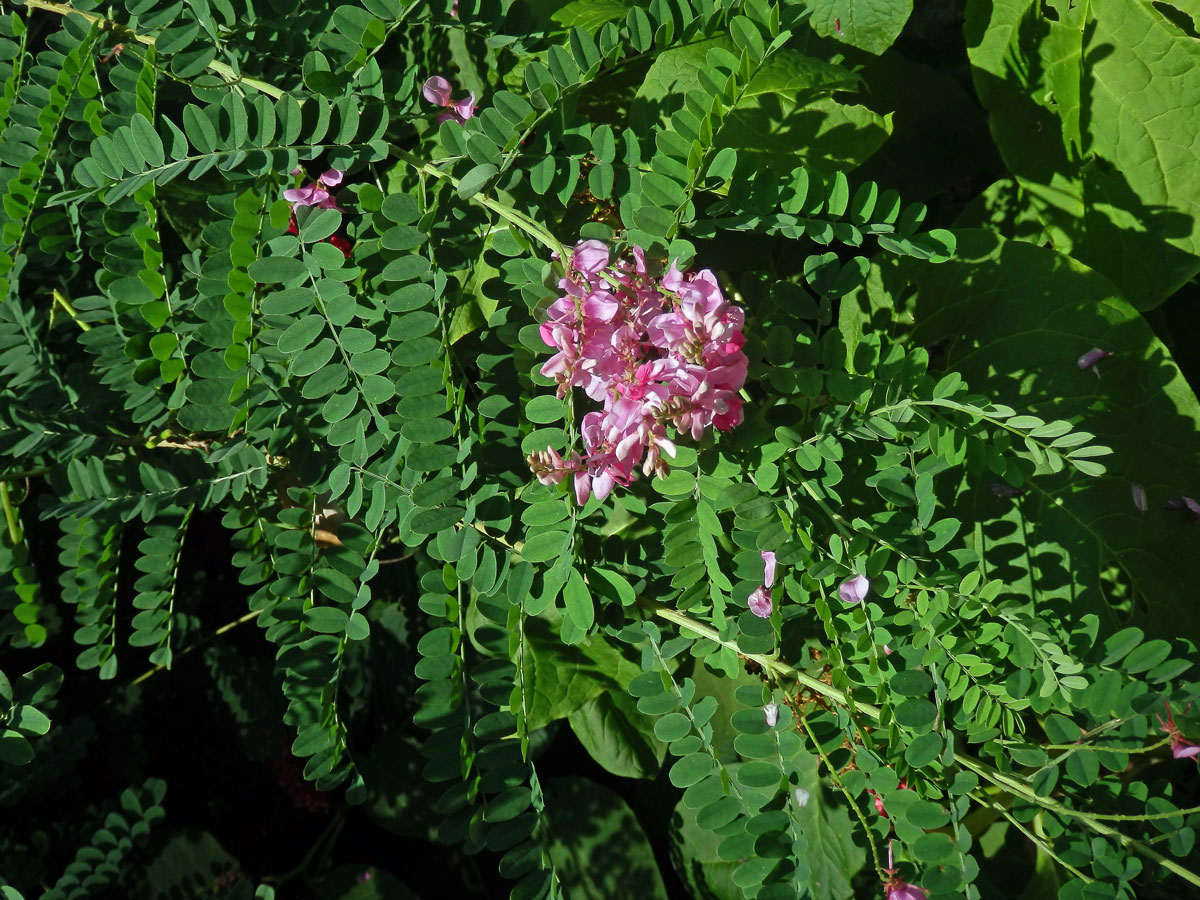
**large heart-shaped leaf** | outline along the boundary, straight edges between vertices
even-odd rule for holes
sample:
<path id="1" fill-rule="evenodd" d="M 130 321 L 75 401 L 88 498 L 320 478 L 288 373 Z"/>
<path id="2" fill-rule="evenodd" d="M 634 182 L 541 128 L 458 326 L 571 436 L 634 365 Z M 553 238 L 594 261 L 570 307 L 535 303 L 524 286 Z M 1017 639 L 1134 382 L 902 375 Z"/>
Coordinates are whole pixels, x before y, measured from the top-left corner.
<path id="1" fill-rule="evenodd" d="M 1018 241 L 1005 242 L 987 231 L 959 231 L 958 259 L 936 266 L 907 261 L 880 260 L 886 291 L 876 291 L 876 298 L 901 296 L 909 285 L 908 304 L 916 322 L 911 339 L 926 346 L 949 343 L 945 365 L 962 373 L 972 389 L 1026 413 L 1076 422 L 1116 452 L 1104 460 L 1109 473 L 1097 478 L 1068 474 L 1036 479 L 1028 492 L 1014 502 L 993 497 L 986 480 L 970 487 L 975 513 L 984 520 L 982 537 L 998 554 L 1003 579 L 1028 597 L 1069 601 L 1075 615 L 1088 611 L 1108 615 L 1104 597 L 1113 595 L 1101 577 L 1119 567 L 1134 591 L 1134 603 L 1125 613 L 1149 632 L 1200 638 L 1200 610 L 1189 600 L 1200 588 L 1200 570 L 1193 564 L 1195 531 L 1185 512 L 1163 509 L 1166 500 L 1200 492 L 1200 404 L 1170 355 L 1138 313 L 1106 277 L 1057 252 Z M 1099 373 L 1077 367 L 1078 357 L 1095 347 L 1114 353 L 1099 364 Z M 1135 508 L 1131 491 L 1134 483 L 1144 486 L 1150 507 L 1144 519 Z M 1030 549 L 1018 552 L 1017 544 L 1028 540 Z"/>
<path id="2" fill-rule="evenodd" d="M 1154 307 L 1200 271 L 1200 145 L 1195 140 L 1195 110 L 1200 102 L 1200 45 L 1148 0 L 1091 0 L 1090 4 L 1033 0 L 969 0 L 965 27 L 975 86 L 990 115 L 989 124 L 1002 156 L 1047 224 L 1055 246 L 1111 277 L 1131 303 L 1142 309 Z"/>

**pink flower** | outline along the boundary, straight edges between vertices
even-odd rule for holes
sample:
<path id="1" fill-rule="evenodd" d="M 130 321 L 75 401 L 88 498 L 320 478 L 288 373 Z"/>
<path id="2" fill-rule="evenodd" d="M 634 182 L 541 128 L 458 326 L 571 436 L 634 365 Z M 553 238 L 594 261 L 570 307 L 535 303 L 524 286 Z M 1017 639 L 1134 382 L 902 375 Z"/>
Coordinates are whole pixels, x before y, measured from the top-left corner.
<path id="1" fill-rule="evenodd" d="M 925 890 L 903 881 L 898 876 L 898 871 L 895 867 L 891 842 L 889 839 L 888 846 L 888 866 L 884 871 L 889 877 L 883 884 L 887 900 L 927 900 L 928 894 Z"/>
<path id="2" fill-rule="evenodd" d="M 1077 361 L 1077 365 L 1080 370 L 1091 368 L 1098 378 L 1100 373 L 1096 365 L 1100 360 L 1112 355 L 1112 352 L 1103 350 L 1098 348 L 1095 348 L 1083 354 Z"/>
<path id="3" fill-rule="evenodd" d="M 838 586 L 838 596 L 844 602 L 850 604 L 859 604 L 863 602 L 870 589 L 870 581 L 865 575 L 857 574 Z"/>
<path id="4" fill-rule="evenodd" d="M 768 618 L 772 611 L 772 599 L 771 588 L 774 582 L 776 563 L 775 553 L 771 551 L 762 551 L 761 555 L 764 563 L 764 584 L 755 590 L 748 598 L 748 605 L 752 613 L 761 618 Z"/>
<path id="5" fill-rule="evenodd" d="M 284 198 L 293 204 L 293 214 L 299 207 L 310 206 L 326 209 L 340 209 L 337 202 L 326 188 L 336 186 L 343 181 L 344 172 L 334 169 L 330 169 L 323 173 L 317 180 L 304 186 L 290 189 L 284 191 Z M 304 173 L 298 168 L 292 174 Z"/>
<path id="6" fill-rule="evenodd" d="M 475 105 L 475 96 L 473 92 L 469 93 L 467 97 L 458 101 L 452 101 L 453 86 L 445 77 L 435 75 L 429 78 L 423 85 L 422 94 L 427 101 L 437 106 L 453 110 L 439 115 L 437 120 L 439 124 L 448 120 L 456 121 L 461 124 L 474 115 Z"/>
<path id="7" fill-rule="evenodd" d="M 763 709 L 766 723 L 769 728 L 774 728 L 778 721 L 778 704 L 773 702 L 765 705 Z"/>
<path id="8" fill-rule="evenodd" d="M 926 891 L 911 884 L 900 881 L 886 885 L 886 894 L 887 900 L 927 900 L 928 896 Z"/>
<path id="9" fill-rule="evenodd" d="M 580 243 L 575 247 L 572 257 L 571 266 L 577 272 L 584 275 L 594 275 L 607 267 L 609 263 L 609 249 L 604 243 L 598 240 L 588 240 Z"/>
<path id="10" fill-rule="evenodd" d="M 1171 737 L 1172 756 L 1176 759 L 1187 758 L 1194 758 L 1200 755 L 1200 745 L 1185 739 L 1173 720 L 1173 715 L 1168 701 L 1166 701 L 1167 717 L 1165 721 L 1160 717 L 1156 716 L 1160 723 L 1160 729 Z"/>

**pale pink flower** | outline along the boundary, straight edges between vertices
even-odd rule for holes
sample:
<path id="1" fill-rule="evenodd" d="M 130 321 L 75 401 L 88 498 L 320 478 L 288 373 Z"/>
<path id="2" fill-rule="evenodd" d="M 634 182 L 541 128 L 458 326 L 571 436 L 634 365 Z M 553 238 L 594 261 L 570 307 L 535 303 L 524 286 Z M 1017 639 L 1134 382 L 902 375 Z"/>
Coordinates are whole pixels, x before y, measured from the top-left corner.
<path id="1" fill-rule="evenodd" d="M 1166 701 L 1167 717 L 1165 722 L 1160 716 L 1156 716 L 1160 723 L 1160 730 L 1168 734 L 1171 739 L 1171 746 L 1173 758 L 1177 759 L 1184 758 L 1194 758 L 1200 755 L 1200 745 L 1185 738 L 1173 720 L 1173 715 L 1168 701 Z"/>
<path id="2" fill-rule="evenodd" d="M 774 728 L 778 721 L 778 715 L 779 709 L 778 704 L 773 702 L 765 705 L 763 709 L 766 724 L 770 728 Z"/>
<path id="3" fill-rule="evenodd" d="M 1081 355 L 1077 361 L 1077 365 L 1079 369 L 1084 370 L 1095 366 L 1101 360 L 1109 356 L 1113 355 L 1111 351 L 1106 351 L 1099 348 L 1093 348 L 1093 349 Z"/>
<path id="4" fill-rule="evenodd" d="M 844 602 L 850 604 L 859 604 L 863 602 L 870 590 L 870 581 L 865 575 L 857 574 L 838 586 L 838 596 Z"/>
<path id="5" fill-rule="evenodd" d="M 889 877 L 883 884 L 887 900 L 927 900 L 928 892 L 923 889 L 901 880 L 898 876 L 898 871 L 895 867 L 891 842 L 889 839 L 888 846 L 888 866 L 884 871 Z"/>
<path id="6" fill-rule="evenodd" d="M 760 618 L 768 618 L 772 611 L 772 596 L 771 589 L 773 585 L 775 575 L 776 561 L 775 553 L 771 551 L 762 551 L 761 556 L 764 563 L 764 584 L 753 591 L 747 600 L 750 611 Z"/>
<path id="7" fill-rule="evenodd" d="M 469 93 L 467 97 L 457 101 L 452 100 L 453 87 L 447 79 L 441 76 L 435 75 L 426 80 L 422 88 L 422 93 L 425 99 L 432 104 L 451 110 L 440 114 L 437 120 L 439 124 L 448 120 L 456 121 L 461 124 L 474 115 L 475 107 L 475 96 L 473 92 Z"/>
<path id="8" fill-rule="evenodd" d="M 810 798 L 810 792 L 802 788 L 796 788 L 794 791 L 794 797 L 798 807 L 802 809 L 807 806 Z"/>

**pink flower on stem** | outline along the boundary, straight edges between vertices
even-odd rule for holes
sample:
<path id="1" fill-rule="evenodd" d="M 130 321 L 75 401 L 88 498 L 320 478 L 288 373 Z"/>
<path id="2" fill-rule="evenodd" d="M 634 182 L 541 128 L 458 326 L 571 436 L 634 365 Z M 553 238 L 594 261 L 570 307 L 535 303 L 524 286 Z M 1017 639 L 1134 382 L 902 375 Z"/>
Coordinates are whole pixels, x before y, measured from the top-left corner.
<path id="1" fill-rule="evenodd" d="M 838 586 L 838 597 L 847 604 L 859 604 L 863 602 L 870 590 L 870 581 L 865 575 L 857 574 Z"/>
<path id="2" fill-rule="evenodd" d="M 748 604 L 750 611 L 760 618 L 768 618 L 772 611 L 772 597 L 771 590 L 774 580 L 776 564 L 775 552 L 762 550 L 761 554 L 764 564 L 764 584 L 756 589 L 748 598 Z"/>
<path id="3" fill-rule="evenodd" d="M 448 120 L 455 121 L 461 124 L 474 115 L 475 107 L 475 96 L 473 92 L 469 93 L 467 97 L 458 101 L 452 101 L 453 86 L 445 77 L 435 75 L 429 78 L 423 85 L 422 94 L 427 101 L 437 106 L 452 110 L 440 114 L 437 120 L 438 124 Z"/>
<path id="4" fill-rule="evenodd" d="M 779 709 L 778 704 L 773 702 L 765 705 L 763 708 L 766 725 L 770 728 L 774 728 L 778 721 L 778 715 Z"/>
<path id="5" fill-rule="evenodd" d="M 1170 706 L 1169 701 L 1165 701 L 1167 717 L 1164 721 L 1161 716 L 1156 716 L 1160 724 L 1160 730 L 1168 734 L 1171 740 L 1172 757 L 1176 759 L 1187 758 L 1195 758 L 1200 755 L 1200 745 L 1185 739 L 1173 720 L 1173 716 Z"/>
<path id="6" fill-rule="evenodd" d="M 887 900 L 927 900 L 928 894 L 925 890 L 909 883 L 900 880 L 897 869 L 895 868 L 891 840 L 888 844 L 888 866 L 884 871 L 890 876 L 883 884 Z"/>

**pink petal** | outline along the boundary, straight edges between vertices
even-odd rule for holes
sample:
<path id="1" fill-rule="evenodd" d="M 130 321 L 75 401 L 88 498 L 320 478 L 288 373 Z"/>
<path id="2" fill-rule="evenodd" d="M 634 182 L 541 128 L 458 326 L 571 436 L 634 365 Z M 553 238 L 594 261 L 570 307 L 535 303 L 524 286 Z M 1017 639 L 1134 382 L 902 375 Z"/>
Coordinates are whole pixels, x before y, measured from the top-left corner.
<path id="1" fill-rule="evenodd" d="M 1133 503 L 1138 512 L 1141 516 L 1145 516 L 1148 510 L 1148 503 L 1146 493 L 1144 487 L 1138 483 L 1132 483 L 1131 490 Z"/>
<path id="2" fill-rule="evenodd" d="M 748 605 L 751 612 L 755 615 L 761 618 L 768 618 L 772 610 L 772 601 L 770 588 L 764 587 L 759 587 L 752 592 L 748 599 Z"/>
<path id="3" fill-rule="evenodd" d="M 765 705 L 763 709 L 766 723 L 768 727 L 774 728 L 778 721 L 778 713 L 779 711 L 778 704 L 772 702 Z"/>
<path id="4" fill-rule="evenodd" d="M 453 107 L 459 117 L 463 120 L 469 119 L 474 115 L 475 107 L 475 96 L 473 92 L 464 99 L 454 103 Z"/>
<path id="5" fill-rule="evenodd" d="M 856 575 L 838 586 L 838 597 L 844 602 L 850 604 L 862 603 L 869 591 L 870 585 L 869 579 L 862 575 Z"/>
<path id="6" fill-rule="evenodd" d="M 330 169 L 325 172 L 319 177 L 319 181 L 328 186 L 335 186 L 341 183 L 343 179 L 344 172 L 334 169 Z"/>
<path id="7" fill-rule="evenodd" d="M 1193 758 L 1200 755 L 1200 745 L 1195 744 L 1182 738 L 1177 738 L 1172 745 L 1172 751 L 1173 757 L 1177 759 L 1186 758 Z"/>
<path id="8" fill-rule="evenodd" d="M 595 274 L 607 267 L 610 259 L 609 248 L 601 241 L 593 239 L 579 243 L 574 249 L 571 265 L 574 270 L 582 274 L 589 275 Z"/>
<path id="9" fill-rule="evenodd" d="M 448 80 L 440 76 L 431 76 L 424 84 L 422 91 L 424 98 L 429 102 L 438 106 L 447 107 L 451 102 L 452 86 Z"/>
<path id="10" fill-rule="evenodd" d="M 1094 348 L 1081 356 L 1077 361 L 1077 365 L 1079 369 L 1084 370 L 1093 366 L 1101 360 L 1109 356 L 1113 355 L 1112 352 L 1103 350 L 1099 348 Z"/>
<path id="11" fill-rule="evenodd" d="M 776 554 L 772 551 L 762 551 L 761 555 L 764 563 L 764 585 L 769 588 L 773 585 L 775 575 L 776 561 Z"/>
<path id="12" fill-rule="evenodd" d="M 886 896 L 888 900 L 927 900 L 928 895 L 926 891 L 913 885 L 903 882 L 888 886 Z"/>

